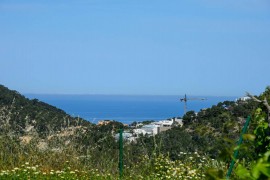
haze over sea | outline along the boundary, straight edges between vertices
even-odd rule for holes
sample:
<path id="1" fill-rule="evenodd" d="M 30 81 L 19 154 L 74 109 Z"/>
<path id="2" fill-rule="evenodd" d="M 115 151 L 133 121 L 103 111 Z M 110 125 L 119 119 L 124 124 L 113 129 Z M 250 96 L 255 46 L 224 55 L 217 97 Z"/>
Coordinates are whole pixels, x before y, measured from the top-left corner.
<path id="1" fill-rule="evenodd" d="M 180 96 L 172 95 L 168 96 L 134 95 L 56 95 L 34 94 L 26 94 L 25 97 L 32 99 L 36 98 L 51 105 L 55 106 L 63 110 L 69 114 L 76 117 L 78 116 L 87 120 L 93 123 L 96 123 L 100 120 L 115 120 L 127 124 L 129 124 L 135 121 L 156 120 L 161 120 L 174 117 L 178 117 L 183 116 L 184 107 L 184 103 L 179 100 L 185 96 Z M 226 100 L 234 101 L 237 97 L 226 97 L 204 96 L 189 96 L 186 98 L 208 98 L 205 100 L 191 100 L 187 102 L 187 111 L 193 110 L 197 112 L 201 109 L 210 107 L 217 104 L 218 102 L 222 102 Z"/>

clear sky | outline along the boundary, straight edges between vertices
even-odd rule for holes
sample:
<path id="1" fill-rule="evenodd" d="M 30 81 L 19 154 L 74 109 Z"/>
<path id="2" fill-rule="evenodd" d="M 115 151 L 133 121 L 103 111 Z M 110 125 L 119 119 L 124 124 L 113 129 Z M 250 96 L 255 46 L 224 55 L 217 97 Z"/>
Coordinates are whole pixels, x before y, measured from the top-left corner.
<path id="1" fill-rule="evenodd" d="M 0 0 L 0 84 L 23 93 L 92 94 L 137 94 L 160 95 L 181 95 L 185 93 L 192 95 L 214 95 L 237 96 L 244 95 L 246 91 L 256 94 L 261 93 L 270 82 L 270 0 L 264 0 L 104 0 L 16 0 Z"/>

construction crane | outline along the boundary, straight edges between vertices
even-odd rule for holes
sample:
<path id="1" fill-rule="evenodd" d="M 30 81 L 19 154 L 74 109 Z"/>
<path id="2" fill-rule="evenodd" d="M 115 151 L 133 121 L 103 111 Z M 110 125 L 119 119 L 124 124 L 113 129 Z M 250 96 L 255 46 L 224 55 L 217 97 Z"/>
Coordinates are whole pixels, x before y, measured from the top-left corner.
<path id="1" fill-rule="evenodd" d="M 187 101 L 192 100 L 206 100 L 206 98 L 187 98 L 186 93 L 183 99 L 182 97 L 180 100 L 182 103 L 184 100 L 184 116 L 186 114 L 187 110 Z"/>

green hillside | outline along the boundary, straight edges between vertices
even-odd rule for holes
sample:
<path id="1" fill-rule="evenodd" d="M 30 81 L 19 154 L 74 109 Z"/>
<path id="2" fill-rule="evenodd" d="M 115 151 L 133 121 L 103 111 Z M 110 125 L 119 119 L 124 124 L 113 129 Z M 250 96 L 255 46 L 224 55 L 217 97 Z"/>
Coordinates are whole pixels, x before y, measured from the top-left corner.
<path id="1" fill-rule="evenodd" d="M 183 118 L 184 126 L 176 126 L 155 136 L 141 136 L 133 142 L 124 142 L 123 159 L 124 166 L 123 179 L 224 179 L 235 149 L 239 150 L 237 161 L 231 177 L 235 179 L 266 179 L 270 177 L 270 127 L 269 107 L 270 99 L 270 88 L 268 87 L 260 96 L 251 96 L 252 99 L 245 101 L 225 101 L 196 113 L 192 111 L 187 112 Z M 113 137 L 120 128 L 124 128 L 123 124 L 118 122 L 112 122 L 106 125 L 99 126 L 79 118 L 73 118 L 62 110 L 38 100 L 29 100 L 17 92 L 0 85 L 0 179 L 38 179 L 118 179 L 119 144 Z M 251 122 L 245 135 L 243 143 L 238 148 L 236 144 L 248 116 L 251 116 Z M 127 131 L 131 129 L 125 127 Z"/>
<path id="2" fill-rule="evenodd" d="M 51 131 L 58 131 L 62 128 L 66 128 L 68 126 L 82 125 L 86 126 L 91 124 L 89 122 L 80 118 L 74 118 L 69 115 L 62 110 L 43 102 L 36 99 L 30 100 L 17 92 L 17 91 L 10 90 L 4 86 L 0 84 L 0 106 L 1 120 L 3 125 L 7 121 L 9 121 L 9 130 L 14 130 L 20 134 L 24 134 L 26 126 L 34 126 L 34 127 L 38 134 L 43 135 L 43 136 L 47 134 Z M 1 128 L 5 128 L 2 125 Z"/>

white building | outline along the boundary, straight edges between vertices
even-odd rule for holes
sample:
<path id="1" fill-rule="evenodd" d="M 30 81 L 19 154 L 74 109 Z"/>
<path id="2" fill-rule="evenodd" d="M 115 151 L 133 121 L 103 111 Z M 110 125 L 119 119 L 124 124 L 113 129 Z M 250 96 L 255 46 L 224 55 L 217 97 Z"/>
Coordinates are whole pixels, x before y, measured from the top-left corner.
<path id="1" fill-rule="evenodd" d="M 171 127 L 174 122 L 174 120 L 172 119 L 170 120 L 163 120 L 158 122 L 160 122 L 162 127 Z"/>
<path id="2" fill-rule="evenodd" d="M 155 135 L 159 133 L 159 129 L 160 125 L 153 124 L 150 124 L 142 126 L 140 129 L 135 129 L 133 130 L 134 134 L 138 135 L 137 136 L 141 134 L 143 135 L 147 135 L 145 134 L 152 136 L 150 135 Z"/>
<path id="3" fill-rule="evenodd" d="M 251 99 L 251 98 L 247 96 L 242 96 L 244 97 L 237 98 L 236 101 L 246 101 Z"/>
<path id="4" fill-rule="evenodd" d="M 171 120 L 163 120 L 156 122 L 150 123 L 153 124 L 160 125 L 160 127 L 170 127 L 175 123 L 178 125 L 182 126 L 183 124 L 182 119 L 174 118 L 169 119 Z"/>
<path id="5" fill-rule="evenodd" d="M 137 138 L 140 134 L 143 135 L 148 135 L 152 136 L 164 131 L 171 129 L 172 125 L 175 123 L 180 126 L 182 127 L 183 125 L 182 119 L 172 118 L 168 120 L 163 120 L 155 122 L 149 123 L 151 124 L 144 125 L 140 128 L 134 129 L 133 132 Z"/>
<path id="6" fill-rule="evenodd" d="M 142 129 L 135 129 L 133 130 L 134 134 L 139 135 L 140 134 L 145 135 L 146 133 L 146 131 Z"/>

